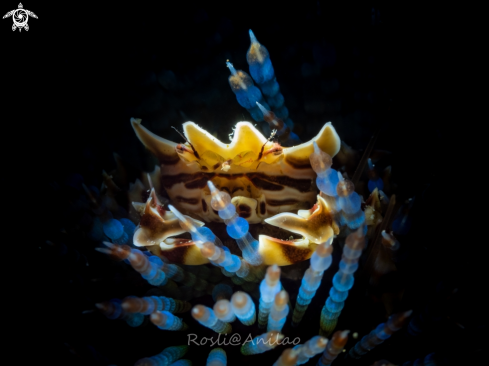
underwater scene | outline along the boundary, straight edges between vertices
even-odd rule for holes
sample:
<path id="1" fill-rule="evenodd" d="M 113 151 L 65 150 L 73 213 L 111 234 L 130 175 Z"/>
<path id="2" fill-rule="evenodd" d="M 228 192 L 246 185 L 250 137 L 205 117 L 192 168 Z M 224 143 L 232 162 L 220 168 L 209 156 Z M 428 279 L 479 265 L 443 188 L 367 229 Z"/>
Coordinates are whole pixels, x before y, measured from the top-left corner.
<path id="1" fill-rule="evenodd" d="M 39 356 L 51 364 L 74 365 L 369 365 L 476 365 L 484 349 L 487 326 L 478 273 L 483 268 L 464 234 L 469 230 L 460 219 L 470 214 L 463 204 L 472 193 L 460 194 L 466 173 L 454 158 L 464 153 L 457 141 L 447 139 L 448 120 L 439 111 L 447 106 L 442 94 L 444 76 L 436 72 L 441 57 L 433 43 L 440 35 L 432 29 L 432 12 L 373 2 L 350 6 L 318 1 L 297 3 L 179 3 L 98 8 L 95 13 L 85 4 L 54 28 L 54 10 L 26 4 L 40 18 L 28 28 L 29 46 L 38 47 L 39 64 L 29 61 L 36 76 L 28 98 L 37 94 L 45 119 L 29 128 L 28 136 L 35 140 L 33 167 L 38 185 L 40 238 L 33 250 L 39 305 Z M 36 108 L 25 107 L 27 115 L 36 114 Z M 67 42 L 58 40 L 65 28 Z M 44 53 L 38 45 L 48 39 Z"/>

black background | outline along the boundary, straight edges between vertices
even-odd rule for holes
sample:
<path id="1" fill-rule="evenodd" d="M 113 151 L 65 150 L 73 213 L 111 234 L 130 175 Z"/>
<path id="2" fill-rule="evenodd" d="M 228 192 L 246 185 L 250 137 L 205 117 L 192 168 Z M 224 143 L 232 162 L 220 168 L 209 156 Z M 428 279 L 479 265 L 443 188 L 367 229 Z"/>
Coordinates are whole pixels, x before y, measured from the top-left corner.
<path id="1" fill-rule="evenodd" d="M 113 170 L 112 152 L 117 152 L 137 169 L 150 170 L 155 163 L 135 137 L 129 123 L 129 117 L 143 117 L 143 124 L 159 135 L 180 143 L 179 135 L 170 128 L 191 119 L 225 141 L 235 122 L 252 119 L 237 103 L 227 83 L 226 59 L 247 72 L 246 55 L 250 27 L 269 52 L 296 131 L 304 142 L 316 134 L 324 122 L 331 121 L 344 142 L 361 152 L 374 132 L 383 126 L 376 148 L 392 152 L 393 175 L 398 185 L 400 198 L 423 197 L 409 241 L 415 245 L 403 272 L 407 296 L 403 307 L 421 311 L 441 281 L 447 288 L 459 288 L 458 299 L 450 304 L 450 315 L 466 327 L 461 329 L 445 318 L 424 337 L 411 344 L 399 344 L 370 356 L 363 365 L 390 354 L 393 363 L 411 360 L 435 351 L 447 355 L 454 348 L 462 348 L 451 361 L 477 356 L 478 342 L 486 326 L 478 306 L 471 251 L 457 236 L 467 230 L 461 223 L 462 194 L 452 191 L 453 173 L 463 152 L 461 135 L 453 135 L 462 90 L 458 85 L 464 74 L 461 23 L 462 15 L 442 9 L 368 2 L 361 5 L 342 5 L 330 2 L 304 1 L 293 5 L 253 3 L 199 4 L 184 1 L 174 4 L 103 5 L 86 3 L 54 4 L 22 3 L 40 19 L 29 19 L 30 31 L 11 31 L 12 19 L 1 20 L 4 121 L 2 151 L 5 173 L 1 179 L 7 193 L 20 183 L 27 185 L 22 195 L 33 215 L 20 221 L 24 228 L 32 220 L 39 225 L 40 242 L 58 239 L 60 229 L 70 225 L 66 192 L 52 185 L 62 187 L 71 173 L 80 173 L 88 184 L 100 185 L 102 169 Z M 61 364 L 131 364 L 141 357 L 156 354 L 169 345 L 184 344 L 186 338 L 150 328 L 130 329 L 121 322 L 108 320 L 96 313 L 82 315 L 81 311 L 93 309 L 93 302 L 129 295 L 115 265 L 93 251 L 94 243 L 63 239 L 90 262 L 90 271 L 78 268 L 65 258 L 39 254 L 37 244 L 27 252 L 36 262 L 35 279 L 40 301 L 36 303 L 36 338 L 43 351 L 37 355 Z M 351 299 L 349 314 L 357 314 L 357 326 L 361 336 L 383 320 L 381 315 L 372 315 Z M 306 340 L 315 335 L 323 297 L 318 297 L 309 323 L 304 322 L 296 332 Z M 193 348 L 189 356 L 197 366 L 204 363 L 208 347 Z M 271 365 L 282 350 L 246 360 Z M 237 364 L 245 359 L 232 357 L 227 364 Z"/>

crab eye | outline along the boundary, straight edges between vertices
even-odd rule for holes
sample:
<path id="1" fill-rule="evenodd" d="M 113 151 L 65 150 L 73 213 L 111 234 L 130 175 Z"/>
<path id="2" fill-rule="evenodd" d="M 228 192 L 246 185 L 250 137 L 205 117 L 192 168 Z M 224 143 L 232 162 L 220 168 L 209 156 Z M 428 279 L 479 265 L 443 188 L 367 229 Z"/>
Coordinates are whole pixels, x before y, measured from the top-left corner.
<path id="1" fill-rule="evenodd" d="M 186 146 L 183 144 L 178 144 L 175 148 L 177 153 L 178 153 L 182 154 L 186 152 L 191 152 L 192 154 L 192 150 L 191 150 Z"/>

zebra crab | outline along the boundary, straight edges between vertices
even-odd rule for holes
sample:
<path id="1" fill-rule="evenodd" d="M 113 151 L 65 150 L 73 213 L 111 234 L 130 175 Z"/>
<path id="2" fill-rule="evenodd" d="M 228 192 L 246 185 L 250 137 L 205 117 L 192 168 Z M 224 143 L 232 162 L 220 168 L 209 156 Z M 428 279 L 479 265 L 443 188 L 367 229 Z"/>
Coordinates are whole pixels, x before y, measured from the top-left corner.
<path id="1" fill-rule="evenodd" d="M 229 193 L 239 215 L 258 231 L 259 251 L 266 265 L 276 264 L 282 266 L 296 263 L 309 259 L 318 244 L 326 241 L 339 233 L 339 228 L 328 203 L 318 192 L 315 182 L 316 174 L 311 167 L 309 157 L 313 150 L 313 140 L 324 151 L 333 157 L 340 151 L 341 140 L 331 123 L 326 123 L 320 131 L 312 140 L 293 147 L 283 147 L 267 139 L 249 122 L 237 123 L 232 141 L 228 144 L 220 141 L 193 122 L 183 123 L 186 144 L 178 144 L 157 136 L 141 125 L 141 119 L 131 119 L 132 126 L 140 141 L 158 158 L 160 165 L 153 173 L 156 189 L 164 189 L 173 205 L 197 225 L 202 227 L 206 222 L 220 238 L 225 224 L 210 204 L 211 196 L 207 183 L 210 179 L 218 189 Z M 185 233 L 176 217 L 160 203 L 154 188 L 146 203 L 132 203 L 141 215 L 140 223 L 134 235 L 134 245 L 145 247 L 154 254 L 168 259 L 171 263 L 197 265 L 208 263 L 192 240 L 173 237 Z M 284 240 L 263 234 L 266 228 L 277 236 L 291 233 L 301 236 L 295 239 L 291 236 Z M 223 241 L 230 248 L 229 242 Z"/>

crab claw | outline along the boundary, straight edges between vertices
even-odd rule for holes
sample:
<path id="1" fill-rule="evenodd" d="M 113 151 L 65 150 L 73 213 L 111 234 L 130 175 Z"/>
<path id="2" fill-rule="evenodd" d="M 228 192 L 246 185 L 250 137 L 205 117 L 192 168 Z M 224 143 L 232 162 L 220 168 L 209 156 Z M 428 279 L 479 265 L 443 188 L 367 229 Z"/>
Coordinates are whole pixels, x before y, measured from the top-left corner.
<path id="1" fill-rule="evenodd" d="M 166 239 L 172 236 L 183 234 L 185 231 L 180 225 L 179 221 L 174 214 L 166 210 L 156 202 L 155 194 L 150 194 L 145 206 L 138 229 L 134 232 L 134 244 L 137 246 L 152 246 L 159 245 Z M 186 216 L 191 221 L 197 226 L 203 226 L 204 223 Z"/>
<path id="2" fill-rule="evenodd" d="M 326 202 L 319 194 L 317 197 L 317 202 L 310 210 L 299 210 L 299 214 L 285 213 L 279 214 L 265 220 L 267 223 L 303 236 L 313 243 L 318 244 L 326 241 L 334 235 L 339 233 L 339 229 L 334 220 L 334 216 Z"/>
<path id="3" fill-rule="evenodd" d="M 203 257 L 199 249 L 192 240 L 180 238 L 170 238 L 170 236 L 179 235 L 186 232 L 182 228 L 176 216 L 170 211 L 166 210 L 159 204 L 158 199 L 153 188 L 144 208 L 139 226 L 134 235 L 134 244 L 137 246 L 145 246 L 152 254 L 166 259 L 171 263 L 176 264 L 197 265 L 204 264 L 209 262 L 207 258 Z M 202 227 L 204 223 L 186 216 L 185 217 L 197 226 Z"/>
<path id="4" fill-rule="evenodd" d="M 195 265 L 199 265 L 209 263 L 209 260 L 202 255 L 200 250 L 191 239 L 169 238 L 159 244 L 147 248 L 151 253 L 161 258 L 167 259 L 170 263 L 174 264 Z"/>
<path id="5" fill-rule="evenodd" d="M 275 264 L 279 266 L 284 266 L 300 262 L 309 259 L 315 251 L 317 244 L 312 243 L 306 238 L 290 240 L 283 240 L 264 235 L 259 235 L 259 246 L 258 250 L 263 259 L 263 264 L 267 265 L 271 265 Z"/>
<path id="6" fill-rule="evenodd" d="M 309 210 L 299 210 L 298 215 L 290 213 L 282 213 L 264 220 L 268 223 L 291 232 L 302 235 L 302 239 L 286 240 L 282 240 L 264 235 L 259 235 L 259 252 L 264 259 L 264 264 L 290 265 L 310 258 L 315 249 L 318 244 L 325 242 L 339 233 L 339 229 L 334 219 L 334 215 L 327 203 L 321 196 L 317 196 L 317 203 Z"/>

